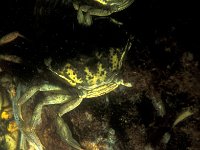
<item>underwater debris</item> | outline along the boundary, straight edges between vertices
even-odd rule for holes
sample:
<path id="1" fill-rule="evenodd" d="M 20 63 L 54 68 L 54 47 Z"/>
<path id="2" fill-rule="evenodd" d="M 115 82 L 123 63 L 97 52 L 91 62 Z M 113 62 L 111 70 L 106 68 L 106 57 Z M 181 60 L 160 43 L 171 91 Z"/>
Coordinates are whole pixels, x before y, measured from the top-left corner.
<path id="1" fill-rule="evenodd" d="M 171 134 L 168 132 L 166 132 L 163 136 L 161 140 L 161 144 L 162 143 L 166 145 L 169 141 L 171 137 Z"/>
<path id="2" fill-rule="evenodd" d="M 6 146 L 7 150 L 16 150 L 17 146 L 17 140 L 13 137 L 13 133 L 12 135 L 8 134 L 5 135 Z M 17 132 L 16 135 L 17 137 Z"/>
<path id="3" fill-rule="evenodd" d="M 0 46 L 7 44 L 13 41 L 19 37 L 26 39 L 27 38 L 18 32 L 19 31 L 15 31 L 10 33 L 9 33 L 0 38 Z"/>
<path id="4" fill-rule="evenodd" d="M 172 127 L 174 128 L 176 125 L 188 117 L 194 114 L 194 112 L 189 109 L 188 109 L 184 111 L 180 114 L 179 114 L 174 122 Z"/>
<path id="5" fill-rule="evenodd" d="M 21 63 L 22 61 L 23 60 L 19 57 L 14 55 L 0 55 L 0 61 L 3 60 L 3 61 L 7 61 L 15 63 Z"/>
<path id="6" fill-rule="evenodd" d="M 10 107 L 8 103 L 5 108 L 4 105 L 1 105 L 2 108 L 0 110 L 1 110 L 0 121 L 0 141 L 1 145 L 0 148 L 7 150 L 16 150 L 18 138 L 18 128 L 15 122 L 14 120 L 13 122 L 13 117 L 11 105 Z M 1 103 L 5 103 L 4 101 L 8 99 L 0 99 L 4 102 Z M 1 94 L 1 90 L 0 92 Z"/>

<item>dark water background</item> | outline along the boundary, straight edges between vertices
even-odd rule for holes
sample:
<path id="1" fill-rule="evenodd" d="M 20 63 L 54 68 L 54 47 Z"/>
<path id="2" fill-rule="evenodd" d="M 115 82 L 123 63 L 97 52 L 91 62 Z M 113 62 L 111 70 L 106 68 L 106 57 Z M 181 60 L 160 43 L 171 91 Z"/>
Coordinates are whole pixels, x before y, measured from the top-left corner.
<path id="1" fill-rule="evenodd" d="M 151 69 L 156 67 L 158 76 L 153 74 L 154 79 L 153 86 L 163 80 L 168 79 L 171 75 L 176 77 L 177 72 L 184 68 L 180 60 L 184 52 L 191 52 L 194 57 L 194 62 L 200 60 L 200 24 L 199 6 L 196 1 L 166 0 L 137 0 L 128 8 L 120 12 L 110 15 L 114 18 L 124 23 L 122 27 L 111 23 L 106 19 L 102 19 L 94 20 L 92 26 L 88 27 L 83 26 L 77 23 L 76 17 L 77 13 L 70 2 L 64 5 L 60 2 L 54 7 L 49 5 L 57 1 L 41 0 L 42 4 L 36 6 L 42 13 L 34 14 L 34 9 L 36 4 L 36 0 L 2 0 L 0 3 L 0 36 L 17 30 L 29 40 L 19 38 L 11 43 L 0 48 L 0 54 L 13 54 L 23 58 L 24 64 L 11 66 L 15 74 L 25 77 L 29 80 L 33 76 L 37 75 L 37 69 L 42 68 L 44 58 L 51 57 L 59 61 L 75 58 L 79 54 L 84 54 L 90 56 L 92 52 L 98 49 L 105 51 L 109 47 L 119 47 L 125 44 L 130 34 L 135 36 L 135 40 L 127 58 L 129 64 L 132 68 L 129 73 L 138 69 L 148 72 L 143 74 L 146 77 Z M 160 127 L 159 120 L 153 120 L 155 113 L 151 113 L 154 109 L 149 101 L 145 101 L 138 105 L 141 116 L 135 118 L 135 122 L 146 125 L 147 129 L 150 133 L 149 137 L 154 137 L 150 140 L 155 144 L 157 141 L 153 139 L 157 134 L 153 135 L 157 130 L 150 132 L 151 128 L 147 127 L 153 121 L 157 122 L 156 127 L 160 131 L 164 128 Z M 199 102 L 190 102 L 185 95 L 192 95 L 191 90 L 184 93 L 176 93 L 172 96 L 165 93 L 160 93 L 166 101 L 174 102 L 174 98 L 179 101 L 172 104 L 168 102 L 165 104 L 171 104 L 168 109 L 173 112 L 191 104 L 196 107 Z M 123 114 L 127 120 L 134 117 L 129 115 L 130 109 L 130 102 L 126 102 L 123 108 L 121 105 L 115 104 L 111 108 L 114 119 L 110 121 L 113 128 L 117 130 L 127 128 L 120 125 L 119 115 Z M 172 147 L 178 143 L 178 148 L 185 149 L 188 143 L 187 137 L 184 136 L 184 145 L 178 141 L 172 142 Z M 126 146 L 126 142 L 119 132 L 119 140 Z M 167 84 L 167 88 L 159 91 L 164 91 L 170 89 L 169 91 L 174 88 Z M 162 122 L 166 122 L 172 118 L 170 113 L 168 118 Z M 170 47 L 170 53 L 166 48 Z M 85 102 L 85 107 L 89 106 Z M 97 117 L 100 115 L 96 111 Z M 131 127 L 133 122 L 129 122 Z M 144 95 L 143 91 L 139 93 Z M 133 92 L 126 94 L 131 95 Z M 179 106 L 179 102 L 183 104 Z"/>
<path id="2" fill-rule="evenodd" d="M 35 15 L 33 14 L 36 1 L 34 0 L 8 0 L 6 1 L 2 1 L 0 7 L 0 34 L 2 35 L 14 31 L 18 31 L 29 39 L 32 43 L 33 47 L 29 46 L 27 51 L 32 52 L 25 55 L 27 57 L 35 55 L 46 55 L 45 52 L 53 54 L 56 53 L 65 53 L 72 50 L 75 46 L 79 47 L 79 50 L 86 52 L 91 50 L 95 47 L 105 47 L 113 45 L 121 45 L 127 38 L 127 34 L 133 34 L 143 45 L 148 46 L 154 57 L 160 56 L 157 51 L 154 45 L 157 38 L 167 34 L 172 34 L 178 41 L 182 47 L 191 49 L 195 51 L 199 48 L 199 38 L 195 38 L 199 36 L 199 25 L 198 5 L 193 1 L 167 0 L 137 0 L 127 9 L 118 13 L 113 14 L 112 17 L 124 23 L 125 26 L 119 27 L 111 23 L 106 19 L 96 20 L 91 27 L 84 27 L 78 24 L 76 18 L 76 13 L 71 3 L 63 4 L 57 0 L 58 4 L 54 7 L 49 4 L 56 2 L 56 0 L 47 1 L 43 0 L 37 6 L 42 11 L 42 15 L 39 14 Z M 18 54 L 20 50 L 12 50 Z M 87 48 L 82 48 L 83 45 Z M 87 50 L 89 46 L 91 49 Z"/>

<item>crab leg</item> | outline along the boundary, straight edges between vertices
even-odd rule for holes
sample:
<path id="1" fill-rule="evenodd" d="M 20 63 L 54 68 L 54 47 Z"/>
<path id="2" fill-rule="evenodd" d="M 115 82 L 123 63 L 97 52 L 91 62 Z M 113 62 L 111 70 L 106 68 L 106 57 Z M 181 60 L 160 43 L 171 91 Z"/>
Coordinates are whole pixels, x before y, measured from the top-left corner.
<path id="1" fill-rule="evenodd" d="M 19 98 L 18 102 L 16 103 L 18 103 L 19 115 L 22 120 L 23 120 L 21 113 L 21 106 L 26 102 L 33 96 L 38 92 L 43 91 L 52 91 L 61 90 L 61 88 L 57 86 L 51 85 L 47 84 L 49 83 L 45 83 L 40 85 L 34 86 L 30 88 L 26 91 L 25 92 L 22 96 L 23 97 Z"/>
<path id="2" fill-rule="evenodd" d="M 34 95 L 39 91 L 42 91 L 57 90 L 61 88 L 54 86 L 46 84 L 42 84 L 41 86 L 36 86 L 32 87 L 26 91 L 25 92 L 25 87 L 19 84 L 17 88 L 17 95 L 13 100 L 13 111 L 15 118 L 15 120 L 17 123 L 21 132 L 21 134 L 23 134 L 25 138 L 29 143 L 34 146 L 36 150 L 43 150 L 43 146 L 40 141 L 40 140 L 37 135 L 32 128 L 26 126 L 26 123 L 23 121 L 21 113 L 21 106 L 26 102 Z M 23 92 L 24 93 L 22 97 L 20 99 L 21 92 Z"/>
<path id="3" fill-rule="evenodd" d="M 79 144 L 72 136 L 72 134 L 68 126 L 61 117 L 66 113 L 74 109 L 75 108 L 82 102 L 83 98 L 79 97 L 81 98 L 78 98 L 74 100 L 68 102 L 62 106 L 60 107 L 58 115 L 56 120 L 57 132 L 60 136 L 63 141 L 66 142 L 73 147 L 79 150 L 81 150 L 81 148 Z"/>
<path id="4" fill-rule="evenodd" d="M 72 99 L 73 98 L 69 95 L 57 93 L 51 93 L 50 95 L 45 97 L 42 101 L 37 104 L 34 110 L 33 115 L 31 121 L 31 127 L 33 130 L 36 126 L 36 125 L 40 124 L 41 120 L 41 118 L 42 110 L 43 106 L 47 105 L 56 104 L 61 104 L 66 102 Z"/>
<path id="5" fill-rule="evenodd" d="M 39 86 L 34 86 L 28 89 L 19 100 L 18 103 L 19 108 L 18 106 L 19 113 L 17 113 L 21 115 L 21 106 L 26 102 L 39 91 L 51 91 L 42 101 L 37 104 L 34 110 L 33 114 L 29 128 L 29 133 L 24 133 L 32 139 L 38 139 L 37 135 L 33 133 L 36 126 L 37 125 L 41 122 L 41 118 L 42 110 L 43 106 L 53 104 L 59 104 L 66 103 L 65 105 L 60 108 L 59 114 L 56 119 L 56 123 L 58 134 L 60 134 L 63 140 L 67 142 L 68 144 L 77 149 L 81 149 L 79 144 L 73 138 L 70 130 L 61 117 L 64 114 L 72 110 L 80 104 L 83 98 L 78 98 L 74 100 L 74 97 L 70 96 L 71 94 L 62 91 L 61 88 L 53 85 L 45 84 L 43 84 Z M 23 120 L 20 118 L 19 118 L 19 119 Z"/>
<path id="6" fill-rule="evenodd" d="M 68 102 L 60 107 L 58 115 L 61 117 L 65 114 L 74 109 L 79 105 L 80 105 L 81 101 L 82 103 L 83 98 L 76 98 L 78 99 L 74 100 Z"/>
<path id="7" fill-rule="evenodd" d="M 57 116 L 55 124 L 56 124 L 57 132 L 60 136 L 63 141 L 67 143 L 74 148 L 78 150 L 83 150 L 80 145 L 72 136 L 72 134 L 68 126 L 60 116 Z"/>
<path id="8" fill-rule="evenodd" d="M 25 122 L 21 119 L 19 115 L 19 111 L 18 107 L 17 102 L 21 94 L 21 91 L 25 91 L 24 90 L 25 87 L 20 84 L 17 86 L 17 90 L 16 95 L 12 100 L 13 110 L 14 117 L 17 124 L 22 135 L 21 136 L 21 140 L 23 140 L 19 142 L 25 143 L 24 142 L 24 140 L 26 140 L 37 150 L 43 150 L 43 146 L 40 141 L 35 132 L 30 131 L 26 126 Z M 22 146 L 22 150 L 27 149 L 25 145 L 22 145 L 20 143 L 20 148 L 21 150 L 21 146 Z"/>
<path id="9" fill-rule="evenodd" d="M 42 102 L 38 103 L 33 113 L 33 116 L 31 122 L 31 128 L 34 129 L 36 125 L 40 123 L 41 121 L 42 106 L 53 104 L 58 104 L 67 103 L 60 107 L 58 115 L 55 122 L 57 129 L 58 134 L 60 135 L 62 140 L 66 142 L 73 147 L 80 150 L 81 149 L 80 146 L 77 141 L 73 138 L 70 130 L 68 126 L 61 117 L 62 117 L 62 115 L 74 109 L 75 108 L 82 102 L 83 98 L 78 98 L 76 99 L 68 94 L 64 93 L 64 94 L 59 93 L 59 91 L 55 92 L 57 93 L 51 93 L 51 95 L 47 96 Z"/>

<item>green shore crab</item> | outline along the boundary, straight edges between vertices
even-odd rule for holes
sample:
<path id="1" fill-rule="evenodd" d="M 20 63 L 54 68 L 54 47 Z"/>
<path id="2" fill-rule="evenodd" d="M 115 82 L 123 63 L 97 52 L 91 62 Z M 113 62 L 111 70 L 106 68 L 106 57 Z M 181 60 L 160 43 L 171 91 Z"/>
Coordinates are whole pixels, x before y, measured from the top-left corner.
<path id="1" fill-rule="evenodd" d="M 51 105 L 60 104 L 55 119 L 55 123 L 57 130 L 57 132 L 60 136 L 62 140 L 71 146 L 76 149 L 82 149 L 78 142 L 73 138 L 69 128 L 62 118 L 63 115 L 72 110 L 76 108 L 81 103 L 83 99 L 97 97 L 108 93 L 114 90 L 121 85 L 128 87 L 132 87 L 131 83 L 125 83 L 121 76 L 121 72 L 123 64 L 127 51 L 131 48 L 133 37 L 131 36 L 126 43 L 125 47 L 119 48 L 109 48 L 109 54 L 104 52 L 105 53 L 96 52 L 94 57 L 89 58 L 83 57 L 78 58 L 66 61 L 61 67 L 59 63 L 58 65 L 51 59 L 45 60 L 45 64 L 50 73 L 57 79 L 60 79 L 65 86 L 50 83 L 48 80 L 42 83 L 33 83 L 28 89 L 23 87 L 19 84 L 17 88 L 16 96 L 13 100 L 13 106 L 15 118 L 21 132 L 29 143 L 34 146 L 38 150 L 42 150 L 44 147 L 41 142 L 35 131 L 36 126 L 40 124 L 42 120 L 41 116 L 42 112 L 42 108 L 47 105 Z M 45 93 L 44 99 L 40 100 L 35 107 L 30 121 L 26 122 L 23 119 L 22 106 L 26 105 L 25 103 L 35 96 L 39 92 Z"/>
<path id="2" fill-rule="evenodd" d="M 89 26 L 92 24 L 92 16 L 99 16 L 103 17 L 108 16 L 116 12 L 122 11 L 123 10 L 130 6 L 134 1 L 135 0 L 73 0 L 73 3 L 74 9 L 78 11 L 77 16 L 78 21 L 79 23 L 84 25 Z"/>

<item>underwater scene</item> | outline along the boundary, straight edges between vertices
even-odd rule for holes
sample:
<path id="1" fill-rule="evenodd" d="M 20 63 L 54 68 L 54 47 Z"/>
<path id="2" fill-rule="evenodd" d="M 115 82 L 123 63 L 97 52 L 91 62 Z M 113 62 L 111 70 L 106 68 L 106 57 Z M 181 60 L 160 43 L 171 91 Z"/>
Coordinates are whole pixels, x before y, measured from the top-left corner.
<path id="1" fill-rule="evenodd" d="M 200 37 L 200 24 L 198 20 L 198 5 L 194 3 L 175 0 L 52 0 L 6 0 L 0 2 L 0 150 L 196 150 L 200 149 Z"/>

